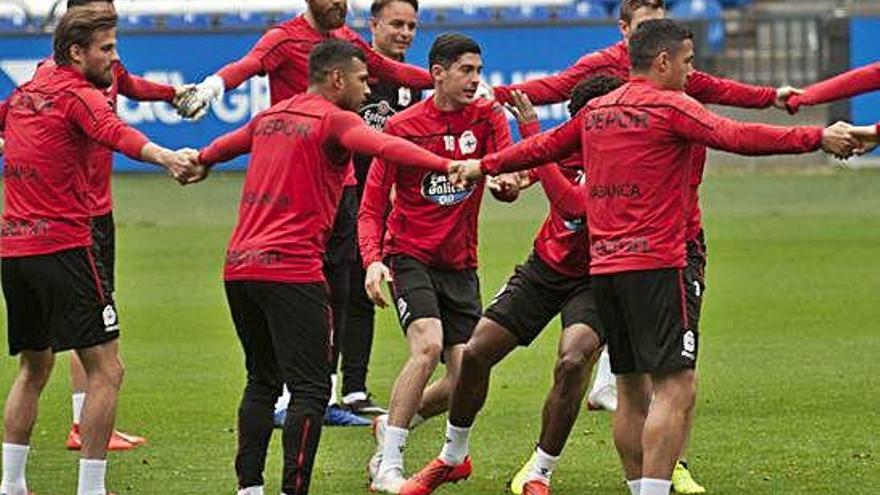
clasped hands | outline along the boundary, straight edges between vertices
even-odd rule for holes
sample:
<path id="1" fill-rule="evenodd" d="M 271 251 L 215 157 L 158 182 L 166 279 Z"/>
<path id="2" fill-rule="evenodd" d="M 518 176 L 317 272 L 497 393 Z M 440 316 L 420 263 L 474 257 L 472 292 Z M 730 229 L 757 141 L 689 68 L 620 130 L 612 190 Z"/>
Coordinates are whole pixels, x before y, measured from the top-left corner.
<path id="1" fill-rule="evenodd" d="M 182 185 L 188 185 L 200 182 L 208 176 L 209 171 L 209 167 L 199 162 L 199 151 L 191 148 L 183 148 L 176 151 L 172 151 L 168 150 L 163 158 L 163 164 L 173 178 Z"/>

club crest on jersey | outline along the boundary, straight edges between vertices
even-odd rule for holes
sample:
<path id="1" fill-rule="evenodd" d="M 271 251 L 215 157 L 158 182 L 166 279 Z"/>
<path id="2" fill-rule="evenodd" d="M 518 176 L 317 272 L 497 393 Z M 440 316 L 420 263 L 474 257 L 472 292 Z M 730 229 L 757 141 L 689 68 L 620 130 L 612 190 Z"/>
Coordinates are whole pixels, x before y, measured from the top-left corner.
<path id="1" fill-rule="evenodd" d="M 468 198 L 474 191 L 474 187 L 466 188 L 457 187 L 449 181 L 446 175 L 432 172 L 427 174 L 423 179 L 422 188 L 422 196 L 429 201 L 441 206 L 447 206 L 456 204 L 461 202 Z"/>
<path id="2" fill-rule="evenodd" d="M 382 131 L 390 117 L 395 114 L 393 107 L 386 100 L 382 100 L 376 103 L 368 105 L 362 108 L 361 112 L 364 120 L 367 125 L 376 130 Z"/>
<path id="3" fill-rule="evenodd" d="M 410 88 L 406 87 L 400 87 L 398 93 L 398 106 L 404 107 L 408 106 L 412 101 L 412 93 Z"/>
<path id="4" fill-rule="evenodd" d="M 463 133 L 459 138 L 459 148 L 462 154 L 466 155 L 474 153 L 476 150 L 478 145 L 478 141 L 476 137 L 472 131 L 468 130 Z"/>

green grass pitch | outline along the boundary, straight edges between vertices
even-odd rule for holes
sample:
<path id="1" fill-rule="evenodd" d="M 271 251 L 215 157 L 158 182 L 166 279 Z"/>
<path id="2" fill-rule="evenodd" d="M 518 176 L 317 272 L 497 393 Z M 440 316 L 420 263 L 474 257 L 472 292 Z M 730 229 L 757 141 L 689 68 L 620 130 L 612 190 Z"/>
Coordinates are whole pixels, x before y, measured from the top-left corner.
<path id="1" fill-rule="evenodd" d="M 880 172 L 835 171 L 821 174 L 722 174 L 709 177 L 703 191 L 710 260 L 703 321 L 698 416 L 690 455 L 695 474 L 715 494 L 870 494 L 880 483 Z M 135 451 L 110 455 L 109 487 L 119 494 L 234 494 L 235 413 L 244 378 L 242 358 L 227 311 L 221 283 L 222 256 L 235 218 L 242 175 L 219 175 L 186 190 L 159 176 L 121 176 L 114 179 L 118 228 L 118 301 L 127 369 L 117 426 L 149 437 L 150 444 Z M 471 443 L 476 472 L 469 482 L 441 489 L 440 493 L 503 494 L 505 482 L 529 455 L 537 434 L 541 404 L 548 389 L 559 329 L 554 322 L 530 349 L 519 350 L 497 368 L 486 408 L 476 423 Z M 41 495 L 74 493 L 78 457 L 62 446 L 71 420 L 66 356 L 58 356 L 55 375 L 44 393 L 28 472 L 31 488 Z M 481 271 L 484 300 L 488 300 L 527 252 L 546 209 L 542 193 L 535 189 L 514 205 L 501 205 L 487 199 L 482 218 Z M 554 477 L 555 494 L 626 494 L 610 436 L 608 415 L 583 412 Z M 366 493 L 365 465 L 374 447 L 368 429 L 325 429 L 313 479 L 313 494 Z M 383 404 L 405 355 L 404 341 L 390 310 L 380 312 L 370 378 L 371 388 Z M 445 420 L 439 417 L 413 432 L 407 456 L 408 472 L 414 471 L 439 452 Z M 267 471 L 267 493 L 278 493 L 280 473 L 279 434 L 275 437 Z M 0 391 L 5 396 L 16 370 L 15 360 L 0 359 Z"/>

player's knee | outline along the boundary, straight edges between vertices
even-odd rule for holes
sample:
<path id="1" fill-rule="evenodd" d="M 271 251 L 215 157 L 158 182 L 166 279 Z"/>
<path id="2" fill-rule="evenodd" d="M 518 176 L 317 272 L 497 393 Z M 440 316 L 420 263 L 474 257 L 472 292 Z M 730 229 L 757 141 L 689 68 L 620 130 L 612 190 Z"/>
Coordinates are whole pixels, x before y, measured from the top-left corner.
<path id="1" fill-rule="evenodd" d="M 33 359 L 23 360 L 20 370 L 20 376 L 25 385 L 38 390 L 42 390 L 45 386 L 50 378 L 54 363 L 54 359 L 50 358 L 46 359 Z"/>
<path id="2" fill-rule="evenodd" d="M 414 348 L 413 358 L 421 365 L 426 366 L 435 366 L 439 361 L 443 351 L 443 345 L 439 342 L 422 342 Z"/>
<path id="3" fill-rule="evenodd" d="M 486 353 L 482 352 L 480 347 L 469 343 L 464 349 L 462 355 L 462 368 L 465 368 L 469 370 L 478 369 L 483 369 L 483 370 L 491 368 L 493 364 L 491 358 Z"/>
<path id="4" fill-rule="evenodd" d="M 575 351 L 570 351 L 560 355 L 557 360 L 555 367 L 556 375 L 567 381 L 580 379 L 584 375 L 588 362 L 587 356 L 582 353 Z"/>

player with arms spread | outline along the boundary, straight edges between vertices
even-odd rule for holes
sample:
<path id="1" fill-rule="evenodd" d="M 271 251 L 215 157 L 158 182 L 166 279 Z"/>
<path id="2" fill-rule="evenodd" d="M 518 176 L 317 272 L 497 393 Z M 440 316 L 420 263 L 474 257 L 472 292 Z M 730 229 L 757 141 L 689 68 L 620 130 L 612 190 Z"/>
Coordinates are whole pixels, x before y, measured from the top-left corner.
<path id="1" fill-rule="evenodd" d="M 288 495 L 308 494 L 314 460 L 320 438 L 322 421 L 330 392 L 330 374 L 333 357 L 332 321 L 322 262 L 354 151 L 445 174 L 453 164 L 405 140 L 391 138 L 371 129 L 354 113 L 369 93 L 366 55 L 356 46 L 338 39 L 319 44 L 309 57 L 309 89 L 260 113 L 246 126 L 216 140 L 198 154 L 197 161 L 205 167 L 251 152 L 240 205 L 239 220 L 228 246 L 224 275 L 228 304 L 245 354 L 247 381 L 239 409 L 238 448 L 235 465 L 241 495 L 263 494 L 263 472 L 273 425 L 273 406 L 285 383 L 293 395 L 283 428 L 284 463 L 282 491 Z"/>
<path id="2" fill-rule="evenodd" d="M 838 156 L 848 156 L 861 145 L 842 122 L 824 130 L 818 127 L 786 128 L 736 122 L 713 114 L 683 92 L 692 68 L 693 50 L 692 34 L 673 21 L 655 20 L 644 22 L 630 40 L 633 76 L 622 88 L 593 101 L 570 122 L 482 160 L 479 171 L 468 165 L 461 177 L 479 179 L 484 172 L 492 174 L 540 164 L 580 149 L 583 154 L 589 192 L 585 199 L 590 231 L 591 272 L 598 310 L 608 338 L 612 369 L 617 376 L 619 406 L 614 423 L 615 440 L 632 494 L 667 495 L 671 487 L 670 476 L 689 429 L 689 416 L 695 400 L 695 371 L 699 338 L 685 289 L 691 285 L 686 272 L 687 188 L 694 146 L 701 145 L 744 154 L 803 153 L 822 148 Z"/>
<path id="3" fill-rule="evenodd" d="M 175 178 L 184 183 L 197 178 L 193 165 L 184 156 L 156 145 L 120 120 L 105 91 L 115 83 L 114 67 L 120 63 L 116 50 L 116 13 L 104 2 L 73 8 L 62 17 L 53 35 L 55 67 L 41 69 L 33 79 L 13 92 L 0 116 L 0 128 L 5 130 L 4 204 L 0 251 L 11 355 L 20 355 L 21 367 L 7 399 L 4 423 L 3 478 L 0 493 L 7 495 L 26 495 L 25 467 L 40 394 L 50 375 L 56 352 L 74 349 L 85 367 L 87 396 L 83 407 L 81 455 L 77 493 L 81 495 L 105 494 L 106 450 L 113 429 L 117 397 L 123 373 L 118 354 L 119 321 L 102 259 L 94 253 L 90 219 L 93 209 L 88 197 L 95 149 L 100 146 L 123 152 L 131 158 L 165 167 Z"/>

